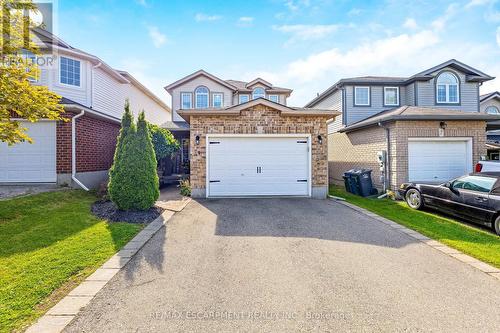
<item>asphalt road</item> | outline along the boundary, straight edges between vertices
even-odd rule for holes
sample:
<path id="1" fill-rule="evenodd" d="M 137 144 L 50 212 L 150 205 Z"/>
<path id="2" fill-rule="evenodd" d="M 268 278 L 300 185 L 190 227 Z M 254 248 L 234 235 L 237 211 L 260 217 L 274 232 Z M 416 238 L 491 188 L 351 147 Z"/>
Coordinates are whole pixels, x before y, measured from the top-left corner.
<path id="1" fill-rule="evenodd" d="M 192 202 L 153 237 L 128 265 L 110 282 L 67 328 L 66 332 L 232 332 L 237 331 L 272 332 L 313 331 L 500 332 L 500 282 L 495 279 L 379 222 L 332 201 L 303 199 L 233 199 Z"/>

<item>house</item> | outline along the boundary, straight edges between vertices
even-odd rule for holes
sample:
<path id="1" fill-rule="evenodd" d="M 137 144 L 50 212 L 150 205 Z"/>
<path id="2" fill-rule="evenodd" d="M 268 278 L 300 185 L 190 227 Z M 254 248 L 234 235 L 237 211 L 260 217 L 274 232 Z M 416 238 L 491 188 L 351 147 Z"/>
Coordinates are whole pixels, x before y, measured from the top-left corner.
<path id="1" fill-rule="evenodd" d="M 27 128 L 29 136 L 34 140 L 33 144 L 21 143 L 10 147 L 0 142 L 0 183 L 6 184 L 25 183 L 50 183 L 65 184 L 85 188 L 96 187 L 107 178 L 109 169 L 112 164 L 120 122 L 126 98 L 130 100 L 131 109 L 135 114 L 144 109 L 148 121 L 159 125 L 172 117 L 169 107 L 127 72 L 115 70 L 96 56 L 75 48 L 48 32 L 37 28 L 34 33 L 42 54 L 34 58 L 41 70 L 40 75 L 32 79 L 32 84 L 46 86 L 52 91 L 62 96 L 61 102 L 66 112 L 62 115 L 69 121 L 41 121 L 34 123 L 21 120 L 23 127 Z"/>
<path id="2" fill-rule="evenodd" d="M 185 165 L 189 160 L 190 178 L 193 197 L 270 196 L 274 195 L 287 196 L 305 196 L 325 199 L 328 190 L 327 149 L 327 120 L 335 118 L 338 112 L 331 110 L 292 107 L 286 102 L 293 90 L 276 86 L 260 78 L 247 82 L 232 80 L 223 80 L 205 71 L 200 70 L 165 87 L 172 97 L 173 121 L 163 125 L 183 140 L 182 161 Z"/>
<path id="3" fill-rule="evenodd" d="M 480 96 L 480 108 L 481 112 L 483 112 L 496 115 L 500 114 L 500 92 L 497 91 L 486 94 Z M 500 131 L 497 130 L 487 131 L 487 155 L 489 160 L 499 160 L 500 152 Z"/>
<path id="4" fill-rule="evenodd" d="M 494 78 L 457 60 L 453 59 L 409 77 L 387 77 L 369 76 L 342 79 L 308 103 L 305 107 L 338 110 L 342 114 L 328 124 L 329 168 L 330 181 L 334 183 L 343 183 L 343 173 L 353 168 L 365 168 L 373 170 L 373 181 L 378 188 L 395 189 L 402 183 L 411 181 L 439 183 L 472 171 L 474 163 L 486 155 L 486 122 L 500 117 L 480 112 L 479 86 L 484 82 Z"/>

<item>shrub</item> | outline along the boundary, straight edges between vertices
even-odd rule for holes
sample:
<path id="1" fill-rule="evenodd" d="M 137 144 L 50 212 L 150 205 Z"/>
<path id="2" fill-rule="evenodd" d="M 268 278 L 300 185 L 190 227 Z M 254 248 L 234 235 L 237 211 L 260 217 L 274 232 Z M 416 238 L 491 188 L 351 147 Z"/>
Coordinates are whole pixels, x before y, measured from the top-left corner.
<path id="1" fill-rule="evenodd" d="M 171 132 L 156 125 L 148 123 L 148 129 L 150 133 L 152 142 L 154 149 L 157 161 L 164 158 L 169 157 L 174 153 L 180 148 L 179 142 L 175 139 Z"/>
<path id="2" fill-rule="evenodd" d="M 190 181 L 187 179 L 185 179 L 180 181 L 180 191 L 181 195 L 186 196 L 191 196 L 191 190 Z"/>

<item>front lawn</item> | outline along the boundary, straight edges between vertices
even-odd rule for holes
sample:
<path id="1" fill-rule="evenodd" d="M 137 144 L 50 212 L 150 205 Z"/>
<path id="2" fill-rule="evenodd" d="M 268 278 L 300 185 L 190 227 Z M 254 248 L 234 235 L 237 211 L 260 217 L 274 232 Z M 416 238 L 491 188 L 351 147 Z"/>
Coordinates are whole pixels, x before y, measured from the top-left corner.
<path id="1" fill-rule="evenodd" d="M 19 331 L 46 311 L 81 281 L 90 274 L 123 246 L 141 229 L 140 225 L 121 223 L 111 223 L 95 218 L 90 212 L 90 206 L 96 199 L 94 195 L 82 191 L 67 190 L 58 192 L 44 193 L 0 202 L 0 332 Z"/>
<path id="2" fill-rule="evenodd" d="M 417 211 L 410 208 L 402 201 L 393 201 L 389 199 L 363 198 L 346 192 L 343 188 L 336 186 L 330 186 L 330 194 L 335 196 L 344 198 L 349 202 L 419 232 L 428 237 L 439 241 L 451 247 L 461 251 L 480 260 L 500 268 L 500 237 L 493 234 L 485 230 L 466 225 L 462 222 L 444 216 L 432 211 Z"/>

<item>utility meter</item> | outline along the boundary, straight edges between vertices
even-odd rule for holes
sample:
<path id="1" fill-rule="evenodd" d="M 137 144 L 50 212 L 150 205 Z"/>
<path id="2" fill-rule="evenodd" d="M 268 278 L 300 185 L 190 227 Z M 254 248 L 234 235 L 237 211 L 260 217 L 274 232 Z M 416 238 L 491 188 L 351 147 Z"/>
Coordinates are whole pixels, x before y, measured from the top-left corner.
<path id="1" fill-rule="evenodd" d="M 377 152 L 377 158 L 379 165 L 380 171 L 384 171 L 385 170 L 386 160 L 386 155 L 387 155 L 385 150 L 382 150 Z"/>

